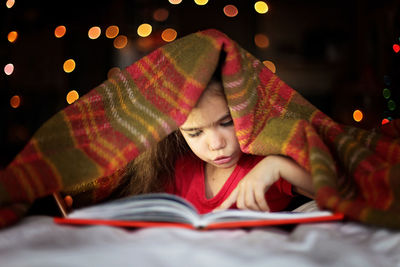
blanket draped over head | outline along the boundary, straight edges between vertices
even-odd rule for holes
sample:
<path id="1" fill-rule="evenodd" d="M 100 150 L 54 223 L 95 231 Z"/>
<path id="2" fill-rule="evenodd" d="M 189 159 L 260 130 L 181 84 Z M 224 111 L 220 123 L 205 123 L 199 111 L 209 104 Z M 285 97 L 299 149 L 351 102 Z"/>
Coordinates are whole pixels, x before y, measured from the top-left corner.
<path id="1" fill-rule="evenodd" d="M 343 213 L 348 219 L 384 227 L 400 228 L 400 148 L 398 139 L 400 124 L 395 120 L 376 131 L 368 131 L 338 124 L 311 104 L 269 70 L 257 59 L 224 34 L 216 30 L 205 30 L 183 37 L 154 51 L 102 83 L 71 105 L 54 115 L 38 130 L 20 153 L 0 174 L 0 225 L 4 227 L 20 219 L 34 200 L 58 191 L 65 192 L 74 196 L 85 196 L 89 202 L 95 203 L 108 197 L 121 181 L 119 171 L 142 152 L 175 130 L 184 122 L 220 63 L 223 85 L 241 149 L 245 153 L 261 155 L 278 154 L 289 156 L 311 173 L 316 193 L 316 200 L 321 208 Z"/>

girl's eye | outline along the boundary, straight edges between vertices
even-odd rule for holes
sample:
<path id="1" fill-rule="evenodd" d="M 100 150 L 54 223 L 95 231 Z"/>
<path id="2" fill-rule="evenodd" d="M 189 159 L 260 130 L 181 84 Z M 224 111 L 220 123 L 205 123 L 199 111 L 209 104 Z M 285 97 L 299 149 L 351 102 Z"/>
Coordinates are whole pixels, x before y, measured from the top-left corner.
<path id="1" fill-rule="evenodd" d="M 198 132 L 192 133 L 188 133 L 188 136 L 191 137 L 197 137 L 198 136 L 203 132 L 199 131 Z"/>
<path id="2" fill-rule="evenodd" d="M 226 122 L 221 122 L 220 125 L 224 127 L 228 127 L 233 125 L 233 120 L 232 119 Z"/>

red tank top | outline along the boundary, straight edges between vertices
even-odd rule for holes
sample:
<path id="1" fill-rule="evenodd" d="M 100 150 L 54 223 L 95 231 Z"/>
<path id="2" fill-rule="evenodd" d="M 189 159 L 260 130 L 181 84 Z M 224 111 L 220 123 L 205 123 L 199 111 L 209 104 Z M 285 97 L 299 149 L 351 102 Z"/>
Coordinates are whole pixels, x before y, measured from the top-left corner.
<path id="1" fill-rule="evenodd" d="M 213 198 L 207 199 L 205 193 L 205 183 L 204 162 L 191 153 L 189 153 L 176 161 L 175 168 L 175 185 L 167 188 L 167 192 L 180 196 L 188 200 L 197 208 L 200 213 L 206 213 L 211 211 L 223 203 L 223 202 L 231 193 L 240 181 L 263 157 L 246 154 L 243 154 L 239 160 L 235 169 L 217 194 Z M 265 194 L 266 200 L 271 211 L 279 211 L 284 209 L 289 203 L 293 196 L 292 193 L 292 185 L 285 180 L 281 178 L 271 186 Z M 235 204 L 230 208 L 236 208 Z"/>

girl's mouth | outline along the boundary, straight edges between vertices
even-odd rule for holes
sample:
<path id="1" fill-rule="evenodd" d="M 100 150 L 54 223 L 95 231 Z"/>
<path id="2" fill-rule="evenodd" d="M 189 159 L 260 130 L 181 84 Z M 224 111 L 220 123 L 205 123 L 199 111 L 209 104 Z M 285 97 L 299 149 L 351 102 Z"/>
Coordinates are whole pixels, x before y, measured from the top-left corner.
<path id="1" fill-rule="evenodd" d="M 216 165 L 220 165 L 230 162 L 232 159 L 232 157 L 228 156 L 224 156 L 222 157 L 218 157 L 213 160 L 213 161 Z"/>

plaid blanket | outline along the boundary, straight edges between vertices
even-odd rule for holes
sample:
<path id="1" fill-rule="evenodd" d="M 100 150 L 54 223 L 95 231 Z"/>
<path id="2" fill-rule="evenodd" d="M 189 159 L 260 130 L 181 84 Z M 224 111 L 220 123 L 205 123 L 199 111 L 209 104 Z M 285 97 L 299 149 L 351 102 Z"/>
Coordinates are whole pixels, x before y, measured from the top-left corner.
<path id="1" fill-rule="evenodd" d="M 156 50 L 101 84 L 44 123 L 10 165 L 0 173 L 0 225 L 4 227 L 20 219 L 34 200 L 57 191 L 68 192 L 74 196 L 84 196 L 93 203 L 106 199 L 121 182 L 119 171 L 141 152 L 173 131 L 183 123 L 221 61 L 223 85 L 241 149 L 245 152 L 259 155 L 280 154 L 289 156 L 311 173 L 316 191 L 316 200 L 321 208 L 344 213 L 348 219 L 385 227 L 400 228 L 400 147 L 398 143 L 400 125 L 396 120 L 377 131 L 367 131 L 338 124 L 311 104 L 271 72 L 257 59 L 224 34 L 216 30 L 206 30 L 189 35 Z"/>

